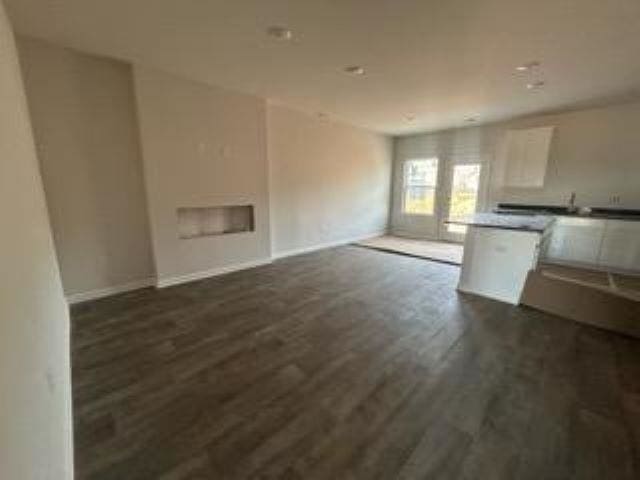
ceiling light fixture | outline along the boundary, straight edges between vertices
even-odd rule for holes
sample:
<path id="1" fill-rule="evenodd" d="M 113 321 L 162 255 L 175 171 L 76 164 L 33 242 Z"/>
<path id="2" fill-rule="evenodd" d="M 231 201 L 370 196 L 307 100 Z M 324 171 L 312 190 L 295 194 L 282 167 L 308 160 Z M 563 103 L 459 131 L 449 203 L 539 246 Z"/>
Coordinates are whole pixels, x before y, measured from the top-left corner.
<path id="1" fill-rule="evenodd" d="M 279 40 L 287 41 L 293 39 L 293 32 L 289 29 L 285 27 L 281 26 L 270 26 L 267 30 L 268 35 L 275 38 Z"/>
<path id="2" fill-rule="evenodd" d="M 348 66 L 344 68 L 344 72 L 350 75 L 357 76 L 361 76 L 365 74 L 365 70 L 362 66 L 354 65 L 352 66 Z"/>
<path id="3" fill-rule="evenodd" d="M 521 72 L 526 72 L 536 68 L 540 66 L 540 62 L 538 61 L 533 61 L 526 63 L 516 67 L 516 71 Z"/>
<path id="4" fill-rule="evenodd" d="M 545 82 L 541 80 L 540 80 L 538 81 L 537 81 L 529 83 L 526 84 L 526 88 L 530 90 L 533 90 L 542 88 L 545 84 Z"/>

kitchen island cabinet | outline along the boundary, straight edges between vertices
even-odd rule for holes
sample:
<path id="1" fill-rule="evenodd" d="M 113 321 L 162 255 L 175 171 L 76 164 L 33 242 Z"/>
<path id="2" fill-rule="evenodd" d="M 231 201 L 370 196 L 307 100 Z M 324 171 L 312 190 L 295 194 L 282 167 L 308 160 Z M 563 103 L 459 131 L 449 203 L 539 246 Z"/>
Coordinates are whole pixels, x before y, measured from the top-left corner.
<path id="1" fill-rule="evenodd" d="M 448 220 L 448 223 L 468 226 L 465 240 L 463 258 L 458 286 L 459 291 L 475 294 L 513 304 L 518 304 L 529 271 L 536 268 L 544 243 L 548 239 L 554 219 L 548 216 L 530 216 L 481 213 L 465 218 Z"/>

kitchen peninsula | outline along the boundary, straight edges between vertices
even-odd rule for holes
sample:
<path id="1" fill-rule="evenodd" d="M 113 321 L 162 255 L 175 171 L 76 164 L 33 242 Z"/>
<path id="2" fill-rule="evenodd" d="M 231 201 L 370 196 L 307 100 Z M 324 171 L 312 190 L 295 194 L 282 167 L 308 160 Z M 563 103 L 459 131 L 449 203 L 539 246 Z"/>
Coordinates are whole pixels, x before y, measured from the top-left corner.
<path id="1" fill-rule="evenodd" d="M 535 269 L 544 244 L 549 236 L 554 219 L 550 216 L 538 215 L 513 215 L 490 213 L 478 213 L 468 217 L 448 219 L 447 223 L 467 226 L 467 231 L 464 247 L 463 259 L 458 287 L 459 291 L 480 295 L 513 304 L 519 303 L 528 272 Z"/>

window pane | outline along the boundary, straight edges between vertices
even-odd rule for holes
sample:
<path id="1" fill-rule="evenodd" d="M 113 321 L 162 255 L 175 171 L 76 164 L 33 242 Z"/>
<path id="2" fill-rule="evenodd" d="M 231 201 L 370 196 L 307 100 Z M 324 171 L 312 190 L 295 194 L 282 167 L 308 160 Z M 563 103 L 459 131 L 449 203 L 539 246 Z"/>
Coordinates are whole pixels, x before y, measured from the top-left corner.
<path id="1" fill-rule="evenodd" d="M 430 158 L 428 159 L 418 159 L 406 161 L 404 165 L 403 206 L 403 213 L 419 215 L 433 215 L 435 210 L 435 191 L 437 183 L 438 169 L 438 158 Z"/>
<path id="2" fill-rule="evenodd" d="M 477 200 L 480 176 L 480 164 L 466 164 L 464 165 L 455 165 L 453 172 L 451 199 L 449 210 L 449 218 L 461 217 L 475 213 Z M 466 233 L 466 226 L 448 224 L 447 230 L 452 233 Z"/>
<path id="3" fill-rule="evenodd" d="M 438 158 L 432 158 L 430 159 L 410 160 L 405 163 L 405 186 L 426 186 L 435 187 L 437 182 L 437 174 Z"/>
<path id="4" fill-rule="evenodd" d="M 410 214 L 433 215 L 434 211 L 435 195 L 435 188 L 431 187 L 417 186 L 410 186 L 405 189 L 404 208 L 404 212 Z"/>

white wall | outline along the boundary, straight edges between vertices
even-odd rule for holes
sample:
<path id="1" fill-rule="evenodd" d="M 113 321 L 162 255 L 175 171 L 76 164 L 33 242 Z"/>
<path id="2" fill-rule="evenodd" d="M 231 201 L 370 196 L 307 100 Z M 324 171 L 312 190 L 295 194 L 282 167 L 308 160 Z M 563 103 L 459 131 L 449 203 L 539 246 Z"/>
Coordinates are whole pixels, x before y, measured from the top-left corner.
<path id="1" fill-rule="evenodd" d="M 391 140 L 387 137 L 347 125 L 297 112 L 281 106 L 269 105 L 268 110 L 268 139 L 272 220 L 272 251 L 276 256 L 324 245 L 376 234 L 386 230 L 388 221 L 392 163 Z"/>
<path id="2" fill-rule="evenodd" d="M 192 278 L 226 269 L 270 260 L 270 243 L 265 120 L 266 102 L 259 98 L 212 87 L 150 69 L 135 67 L 136 96 L 138 107 L 155 264 L 160 284 Z M 185 239 L 178 238 L 176 209 L 180 207 L 197 207 L 254 204 L 256 225 L 256 232 Z"/>
<path id="3" fill-rule="evenodd" d="M 391 227 L 392 231 L 399 235 L 437 238 L 439 225 L 437 216 L 430 217 L 403 214 L 402 206 L 403 161 L 411 159 L 436 157 L 439 159 L 438 172 L 438 183 L 443 185 L 451 181 L 451 165 L 457 163 L 481 163 L 481 181 L 479 197 L 479 210 L 488 203 L 488 192 L 489 178 L 495 146 L 495 133 L 493 129 L 468 128 L 466 129 L 451 130 L 430 134 L 416 135 L 396 138 L 394 144 L 394 170 Z M 447 207 L 441 191 L 436 197 L 435 213 L 445 216 Z"/>
<path id="4" fill-rule="evenodd" d="M 418 235 L 424 234 L 420 221 L 402 214 L 400 210 L 401 171 L 403 160 L 434 155 L 445 161 L 467 161 L 475 157 L 482 161 L 485 174 L 480 209 L 489 209 L 499 202 L 551 204 L 566 204 L 572 191 L 576 192 L 578 205 L 640 208 L 640 134 L 640 102 L 605 107 L 551 115 L 535 116 L 484 126 L 401 137 L 395 139 L 394 182 L 394 197 L 392 219 L 393 231 L 400 233 Z M 530 128 L 545 125 L 556 125 L 551 147 L 544 188 L 508 188 L 503 185 L 505 160 L 501 153 L 508 130 L 514 128 Z M 611 196 L 620 196 L 620 204 L 612 204 Z"/>
<path id="5" fill-rule="evenodd" d="M 75 52 L 32 39 L 20 38 L 19 50 L 52 226 L 66 294 L 78 297 L 89 292 L 102 291 L 147 281 L 154 275 L 147 215 L 131 67 L 125 63 Z"/>
<path id="6" fill-rule="evenodd" d="M 391 139 L 368 131 L 275 106 L 266 107 L 266 100 L 206 85 L 143 67 L 134 68 L 119 61 L 87 55 L 28 38 L 21 38 L 20 49 L 49 208 L 66 292 L 73 299 L 82 299 L 130 285 L 135 286 L 156 277 L 162 285 L 270 260 L 272 253 L 279 255 L 380 233 L 387 229 L 391 170 Z M 256 232 L 204 238 L 178 239 L 176 208 L 183 207 L 229 205 L 253 204 L 255 208 Z M 270 179 L 273 187 L 271 199 L 268 191 Z M 272 243 L 270 228 L 275 228 Z"/>
<path id="7" fill-rule="evenodd" d="M 567 202 L 572 191 L 576 192 L 578 205 L 640 208 L 640 102 L 624 104 L 554 115 L 536 117 L 514 121 L 498 126 L 496 142 L 499 150 L 506 128 L 525 128 L 552 124 L 557 127 L 552 141 L 544 188 L 538 189 L 526 189 L 504 188 L 501 183 L 503 168 L 501 155 L 497 155 L 493 171 L 491 199 L 495 202 L 514 202 L 563 204 Z M 620 205 L 611 204 L 611 196 L 620 196 Z"/>
<path id="8" fill-rule="evenodd" d="M 19 480 L 69 480 L 73 478 L 71 399 L 69 350 L 69 320 L 54 250 L 27 109 L 13 37 L 3 5 L 0 1 L 0 127 L 0 216 L 3 225 L 0 240 L 0 263 L 3 272 L 0 283 L 0 478 Z"/>

